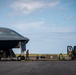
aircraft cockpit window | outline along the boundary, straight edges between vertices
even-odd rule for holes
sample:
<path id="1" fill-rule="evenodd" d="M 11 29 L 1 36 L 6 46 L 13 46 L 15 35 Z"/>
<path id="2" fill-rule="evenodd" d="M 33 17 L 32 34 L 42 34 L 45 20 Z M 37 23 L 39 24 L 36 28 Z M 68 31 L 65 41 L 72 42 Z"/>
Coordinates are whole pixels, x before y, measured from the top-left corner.
<path id="1" fill-rule="evenodd" d="M 10 32 L 10 34 L 16 34 L 14 32 Z"/>
<path id="2" fill-rule="evenodd" d="M 16 33 L 12 31 L 11 33 L 10 31 L 10 35 L 18 35 Z"/>
<path id="3" fill-rule="evenodd" d="M 3 31 L 5 30 L 0 30 L 0 35 L 6 35 L 17 36 L 18 34 L 13 31 L 7 31 L 9 30 Z"/>
<path id="4" fill-rule="evenodd" d="M 0 32 L 1 35 L 3 33 L 1 32 Z"/>

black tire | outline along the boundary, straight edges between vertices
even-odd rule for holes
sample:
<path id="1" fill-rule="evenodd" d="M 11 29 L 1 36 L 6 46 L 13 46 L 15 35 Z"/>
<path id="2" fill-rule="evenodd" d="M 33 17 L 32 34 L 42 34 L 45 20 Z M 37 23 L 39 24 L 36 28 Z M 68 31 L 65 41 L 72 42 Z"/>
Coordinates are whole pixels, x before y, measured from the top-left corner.
<path id="1" fill-rule="evenodd" d="M 17 59 L 19 61 L 21 61 L 21 56 L 18 56 Z"/>
<path id="2" fill-rule="evenodd" d="M 25 60 L 25 56 L 21 56 L 21 60 Z"/>
<path id="3" fill-rule="evenodd" d="M 0 56 L 0 60 L 1 62 L 1 58 Z"/>
<path id="4" fill-rule="evenodd" d="M 25 60 L 25 56 L 18 56 L 17 59 L 18 61 Z"/>

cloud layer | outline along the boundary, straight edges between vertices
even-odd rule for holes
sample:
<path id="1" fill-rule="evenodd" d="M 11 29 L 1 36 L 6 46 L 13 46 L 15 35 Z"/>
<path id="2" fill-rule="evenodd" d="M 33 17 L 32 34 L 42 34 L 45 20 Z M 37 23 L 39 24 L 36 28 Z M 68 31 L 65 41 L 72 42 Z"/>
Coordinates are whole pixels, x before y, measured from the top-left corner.
<path id="1" fill-rule="evenodd" d="M 58 0 L 53 0 L 55 1 L 51 0 L 50 2 L 46 2 L 42 0 L 40 1 L 41 0 L 37 1 L 39 0 L 32 1 L 34 0 L 17 0 L 15 1 L 10 5 L 13 10 L 13 11 L 15 15 L 19 14 L 26 15 L 30 14 L 43 8 L 51 7 L 51 8 L 55 7 L 60 4 L 60 1 Z"/>
<path id="2" fill-rule="evenodd" d="M 42 21 L 30 22 L 30 23 L 28 23 L 26 22 L 26 23 L 17 23 L 17 24 L 14 24 L 12 26 L 13 29 L 17 30 L 19 32 L 24 35 L 28 34 L 27 36 L 31 37 L 34 36 L 34 39 L 36 37 L 37 38 L 38 36 L 46 37 L 47 36 L 48 38 L 50 37 L 50 38 L 61 38 L 61 39 L 65 39 L 65 38 L 75 38 L 76 36 L 73 34 L 76 33 L 76 30 L 75 30 L 76 28 L 75 27 L 71 27 L 71 26 L 59 26 L 59 27 L 56 27 L 56 26 L 51 26 L 50 27 L 45 25 L 45 22 Z M 49 37 L 48 36 L 49 36 Z M 51 36 L 51 37 L 50 36 Z M 43 39 L 43 38 L 42 39 Z"/>

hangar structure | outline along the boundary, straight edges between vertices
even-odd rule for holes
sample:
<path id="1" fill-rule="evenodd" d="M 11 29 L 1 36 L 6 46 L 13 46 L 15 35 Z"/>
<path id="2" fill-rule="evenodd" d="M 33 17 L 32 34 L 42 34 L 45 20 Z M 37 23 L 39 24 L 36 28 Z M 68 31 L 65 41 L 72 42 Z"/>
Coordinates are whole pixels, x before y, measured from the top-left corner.
<path id="1" fill-rule="evenodd" d="M 1 59 L 1 58 L 5 58 L 9 57 L 10 58 L 14 56 L 15 56 L 13 50 L 11 49 L 16 48 L 20 48 L 21 50 L 21 56 L 23 56 L 24 52 L 25 50 L 26 52 L 26 44 L 28 43 L 29 39 L 26 37 L 25 37 L 13 30 L 12 29 L 0 27 L 0 61 Z"/>

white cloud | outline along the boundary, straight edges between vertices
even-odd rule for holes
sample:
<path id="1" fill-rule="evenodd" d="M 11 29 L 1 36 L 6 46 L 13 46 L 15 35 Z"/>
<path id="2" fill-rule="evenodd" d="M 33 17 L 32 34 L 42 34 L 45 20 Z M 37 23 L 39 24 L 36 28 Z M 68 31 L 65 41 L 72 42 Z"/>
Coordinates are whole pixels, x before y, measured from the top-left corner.
<path id="1" fill-rule="evenodd" d="M 17 30 L 24 34 L 26 32 L 32 32 L 30 31 L 34 32 L 32 31 L 38 32 L 36 31 L 41 29 L 40 28 L 44 27 L 42 25 L 45 23 L 41 21 L 37 21 L 39 22 L 35 22 L 25 23 L 21 23 L 13 24 L 12 27 L 13 28 L 16 30 Z"/>
<path id="2" fill-rule="evenodd" d="M 60 1 L 55 2 L 49 3 L 49 5 L 50 7 L 54 7 L 60 4 Z"/>
<path id="3" fill-rule="evenodd" d="M 28 23 L 26 22 L 14 24 L 11 26 L 16 30 L 20 31 L 22 33 L 27 32 L 31 33 L 32 30 L 32 33 L 44 33 L 42 34 L 47 33 L 67 33 L 76 32 L 75 28 L 76 30 L 76 27 L 66 26 L 57 26 L 59 27 L 55 26 L 51 26 L 45 25 L 45 22 L 41 21 L 36 22 L 38 21 L 34 22 L 30 22 Z"/>
<path id="4" fill-rule="evenodd" d="M 40 1 L 34 1 L 28 0 L 30 1 L 24 0 L 20 0 L 18 1 L 19 0 L 15 1 L 11 4 L 11 8 L 13 9 L 15 14 L 20 14 L 27 15 L 37 10 L 47 7 L 54 7 L 56 6 L 61 2 L 57 0 L 57 1 L 50 2 Z"/>
<path id="5" fill-rule="evenodd" d="M 44 5 L 44 3 L 36 2 L 29 2 L 31 3 L 27 2 L 14 2 L 11 6 L 14 10 L 14 11 L 18 12 L 22 14 L 26 14 L 26 15 L 32 12 L 33 11 L 34 11 L 43 7 Z"/>
<path id="6" fill-rule="evenodd" d="M 61 26 L 63 27 L 53 27 L 51 28 L 51 32 L 63 33 L 74 32 L 74 28 L 67 26 L 69 27 L 65 27 Z"/>

